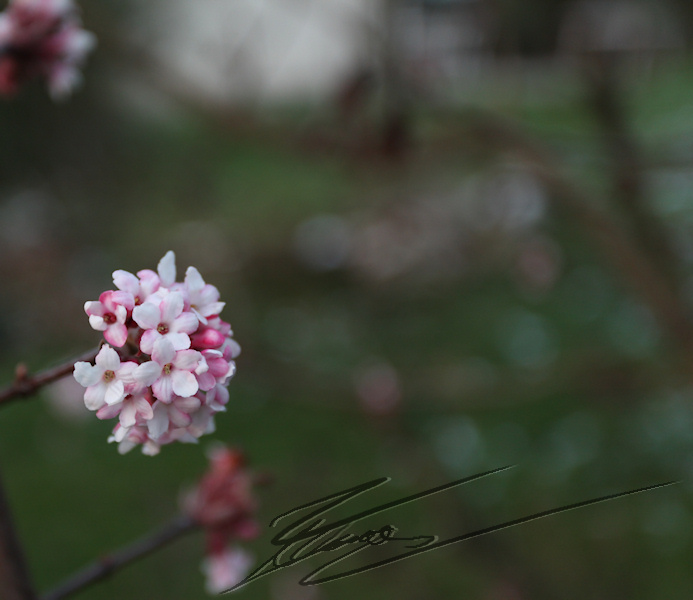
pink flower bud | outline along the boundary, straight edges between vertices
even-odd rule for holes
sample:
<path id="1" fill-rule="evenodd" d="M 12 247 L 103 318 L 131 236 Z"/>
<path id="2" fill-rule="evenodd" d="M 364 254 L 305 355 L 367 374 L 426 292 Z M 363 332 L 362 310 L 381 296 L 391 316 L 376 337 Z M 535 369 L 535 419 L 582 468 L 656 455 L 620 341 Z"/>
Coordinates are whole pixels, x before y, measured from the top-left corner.
<path id="1" fill-rule="evenodd" d="M 226 337 L 220 332 L 210 328 L 203 328 L 191 336 L 191 346 L 195 349 L 199 350 L 212 349 L 216 349 L 222 346 L 226 339 Z"/>

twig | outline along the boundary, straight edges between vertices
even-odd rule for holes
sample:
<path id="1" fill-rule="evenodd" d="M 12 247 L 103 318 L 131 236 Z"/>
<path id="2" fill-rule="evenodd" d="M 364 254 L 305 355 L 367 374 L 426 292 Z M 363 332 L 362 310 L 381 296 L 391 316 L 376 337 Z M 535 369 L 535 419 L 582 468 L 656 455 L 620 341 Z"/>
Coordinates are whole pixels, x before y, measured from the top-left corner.
<path id="1" fill-rule="evenodd" d="M 52 368 L 45 370 L 34 375 L 29 375 L 25 365 L 20 363 L 17 367 L 15 373 L 15 379 L 13 383 L 0 392 L 0 405 L 4 404 L 14 399 L 32 395 L 44 386 L 57 380 L 71 373 L 73 370 L 75 362 L 81 361 L 92 362 L 95 358 L 100 348 L 96 348 L 89 351 L 77 358 Z"/>
<path id="2" fill-rule="evenodd" d="M 60 600 L 68 597 L 106 578 L 131 563 L 157 550 L 196 528 L 197 524 L 187 515 L 180 515 L 159 531 L 144 537 L 128 546 L 98 560 L 71 576 L 54 589 L 41 596 L 41 600 Z"/>
<path id="3" fill-rule="evenodd" d="M 36 596 L 32 587 L 21 546 L 17 537 L 2 484 L 0 479 L 0 597 L 4 600 L 35 600 Z"/>

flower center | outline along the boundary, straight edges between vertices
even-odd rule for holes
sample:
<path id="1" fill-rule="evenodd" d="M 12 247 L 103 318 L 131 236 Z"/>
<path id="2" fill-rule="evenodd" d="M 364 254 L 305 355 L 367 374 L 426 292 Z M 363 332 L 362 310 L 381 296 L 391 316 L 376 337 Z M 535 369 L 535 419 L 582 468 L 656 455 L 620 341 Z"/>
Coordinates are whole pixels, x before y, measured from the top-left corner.
<path id="1" fill-rule="evenodd" d="M 115 372 L 112 370 L 108 370 L 104 372 L 103 379 L 107 384 L 115 379 Z"/>
<path id="2" fill-rule="evenodd" d="M 168 327 L 165 323 L 160 323 L 157 327 L 157 332 L 163 335 L 168 333 L 169 331 Z"/>
<path id="3" fill-rule="evenodd" d="M 169 364 L 164 365 L 163 370 L 164 374 L 169 375 L 172 369 L 173 369 L 173 365 L 171 363 L 167 363 Z"/>
<path id="4" fill-rule="evenodd" d="M 139 296 L 135 296 L 134 301 L 135 305 L 140 305 L 142 302 L 140 297 Z"/>
<path id="5" fill-rule="evenodd" d="M 115 315 L 111 313 L 106 313 L 103 317 L 104 322 L 110 325 L 111 324 L 116 323 L 117 319 Z"/>

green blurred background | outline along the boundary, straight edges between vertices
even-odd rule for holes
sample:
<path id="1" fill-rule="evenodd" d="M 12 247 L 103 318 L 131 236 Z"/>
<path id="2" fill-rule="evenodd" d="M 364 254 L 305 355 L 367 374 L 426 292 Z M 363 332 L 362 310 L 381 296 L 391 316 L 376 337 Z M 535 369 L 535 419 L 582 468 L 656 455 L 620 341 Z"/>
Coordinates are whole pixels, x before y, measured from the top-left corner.
<path id="1" fill-rule="evenodd" d="M 123 457 L 105 441 L 114 423 L 99 421 L 83 407 L 79 389 L 67 381 L 30 400 L 15 402 L 0 412 L 0 464 L 36 584 L 44 591 L 83 564 L 156 528 L 175 515 L 181 488 L 192 485 L 206 467 L 205 448 L 214 440 L 244 449 L 256 470 L 273 474 L 273 484 L 258 491 L 263 535 L 248 546 L 258 560 L 271 556 L 269 520 L 305 502 L 386 474 L 393 482 L 355 503 L 365 508 L 487 469 L 515 464 L 514 470 L 396 511 L 388 518 L 406 534 L 455 535 L 568 503 L 675 479 L 674 486 L 546 519 L 320 587 L 302 588 L 296 582 L 311 569 L 304 564 L 272 575 L 236 593 L 238 597 L 325 600 L 353 598 L 606 599 L 691 598 L 693 429 L 693 90 L 690 5 L 686 2 L 452 2 L 266 2 L 243 27 L 248 2 L 91 1 L 82 7 L 85 28 L 96 33 L 100 45 L 88 60 L 83 87 L 66 103 L 53 104 L 38 81 L 0 105 L 0 364 L 7 383 L 20 360 L 35 371 L 77 355 L 99 342 L 81 307 L 110 287 L 112 270 L 153 268 L 169 248 L 177 253 L 179 271 L 192 264 L 219 290 L 242 350 L 227 412 L 217 417 L 217 432 L 195 445 L 170 445 L 152 459 L 135 450 Z M 187 537 L 79 595 L 84 598 L 204 599 L 201 534 Z M 356 32 L 341 41 L 344 57 L 321 42 L 330 30 Z M 310 70 L 324 55 L 331 67 Z"/>

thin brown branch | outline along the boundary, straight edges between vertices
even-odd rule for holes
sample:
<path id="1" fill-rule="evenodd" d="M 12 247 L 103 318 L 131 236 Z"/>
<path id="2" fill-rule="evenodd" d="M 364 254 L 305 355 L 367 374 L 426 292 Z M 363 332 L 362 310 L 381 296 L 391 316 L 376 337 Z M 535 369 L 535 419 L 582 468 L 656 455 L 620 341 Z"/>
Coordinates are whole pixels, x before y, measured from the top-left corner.
<path id="1" fill-rule="evenodd" d="M 22 549 L 15 531 L 7 499 L 0 480 L 0 597 L 4 600 L 35 600 L 36 598 L 29 576 Z"/>
<path id="2" fill-rule="evenodd" d="M 68 597 L 108 577 L 128 565 L 171 543 L 183 535 L 192 531 L 198 526 L 189 516 L 180 515 L 159 531 L 148 535 L 121 549 L 109 555 L 103 557 L 71 576 L 53 590 L 42 596 L 40 600 L 60 600 Z"/>
<path id="3" fill-rule="evenodd" d="M 33 375 L 28 374 L 26 366 L 21 362 L 17 367 L 15 373 L 15 379 L 13 383 L 4 389 L 0 391 L 0 405 L 6 404 L 11 400 L 29 396 L 35 393 L 43 387 L 73 372 L 75 362 L 79 361 L 92 362 L 95 358 L 100 348 L 95 348 L 72 360 L 57 366 L 45 370 Z"/>

